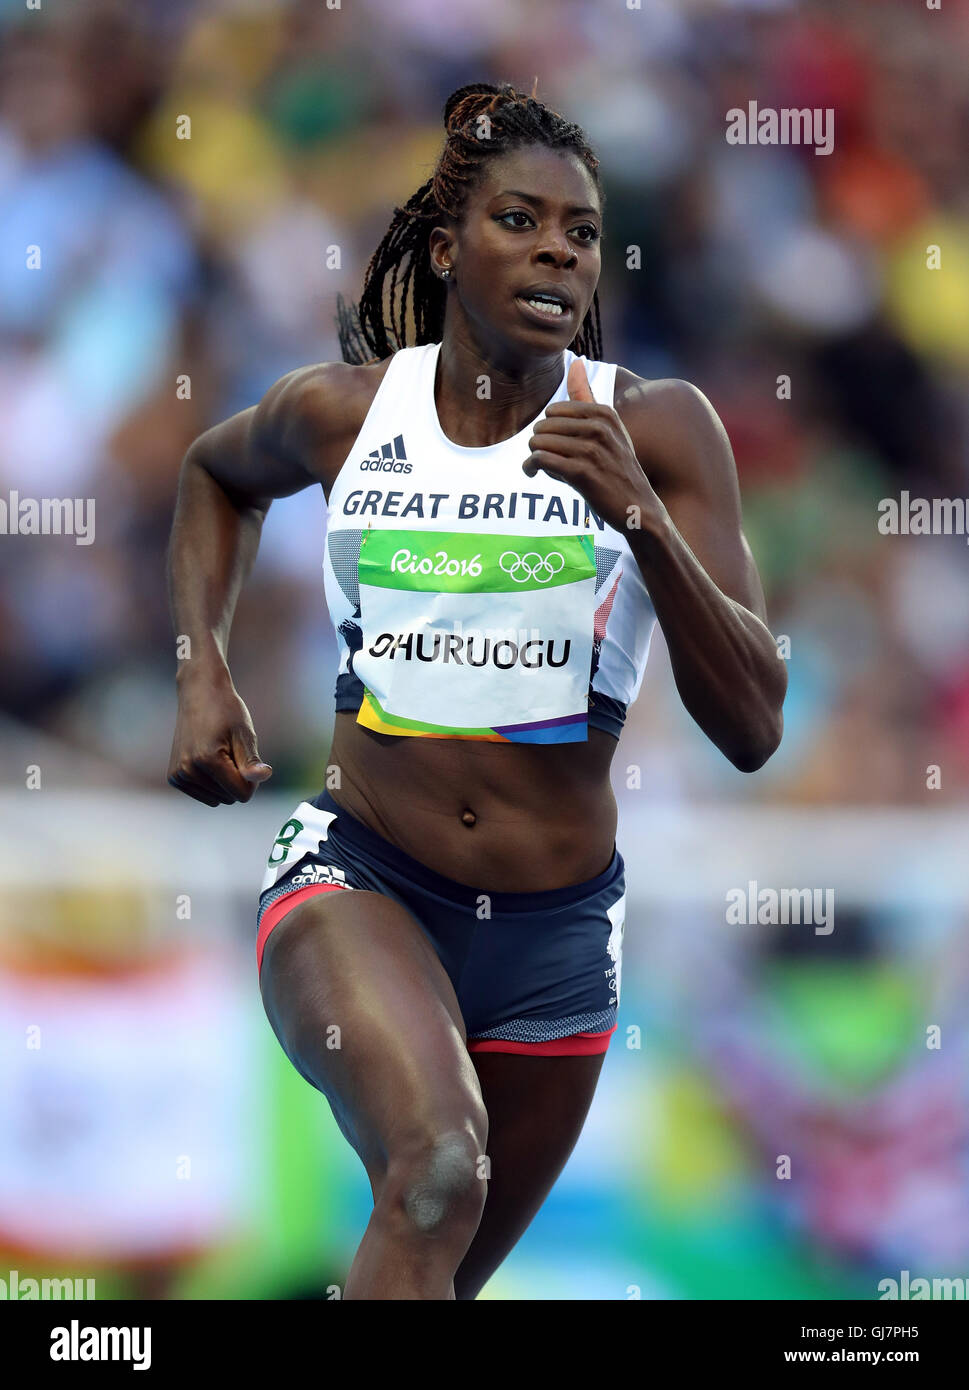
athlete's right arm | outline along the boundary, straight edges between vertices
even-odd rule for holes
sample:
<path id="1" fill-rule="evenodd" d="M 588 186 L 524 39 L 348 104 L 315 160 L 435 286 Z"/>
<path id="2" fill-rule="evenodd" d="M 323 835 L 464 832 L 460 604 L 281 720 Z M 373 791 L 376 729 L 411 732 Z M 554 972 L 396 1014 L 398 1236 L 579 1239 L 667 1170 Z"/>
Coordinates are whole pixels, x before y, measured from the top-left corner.
<path id="1" fill-rule="evenodd" d="M 279 380 L 260 402 L 204 432 L 190 446 L 182 462 L 168 556 L 169 599 L 178 655 L 178 714 L 168 772 L 169 785 L 210 806 L 250 800 L 256 786 L 271 775 L 271 768 L 260 759 L 250 713 L 235 689 L 228 666 L 229 633 L 238 595 L 254 564 L 264 519 L 273 499 L 286 497 L 319 482 L 328 488 L 331 479 L 325 476 L 327 445 L 342 424 L 337 378 L 348 371 L 344 363 L 298 369 Z"/>

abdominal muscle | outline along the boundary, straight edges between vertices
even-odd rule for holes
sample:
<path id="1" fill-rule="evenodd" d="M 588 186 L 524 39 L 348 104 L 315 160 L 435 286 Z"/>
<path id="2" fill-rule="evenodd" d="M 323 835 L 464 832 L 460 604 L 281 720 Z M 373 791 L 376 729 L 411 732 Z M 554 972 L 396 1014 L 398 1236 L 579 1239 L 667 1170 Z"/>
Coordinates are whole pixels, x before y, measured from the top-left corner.
<path id="1" fill-rule="evenodd" d="M 599 729 L 588 728 L 588 741 L 557 745 L 517 744 L 461 739 L 435 739 L 378 734 L 358 724 L 352 712 L 338 712 L 329 763 L 339 769 L 339 784 L 328 787 L 332 798 L 352 816 L 427 867 L 462 884 L 496 892 L 546 891 L 580 883 L 603 872 L 612 860 L 617 822 L 617 808 L 608 771 L 618 741 Z"/>

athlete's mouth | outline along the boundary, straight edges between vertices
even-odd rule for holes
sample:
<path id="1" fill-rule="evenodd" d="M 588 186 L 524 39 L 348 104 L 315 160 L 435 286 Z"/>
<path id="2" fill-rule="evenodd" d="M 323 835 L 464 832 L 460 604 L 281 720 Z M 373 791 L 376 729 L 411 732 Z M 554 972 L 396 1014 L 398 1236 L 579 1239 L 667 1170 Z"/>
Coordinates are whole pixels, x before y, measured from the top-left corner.
<path id="1" fill-rule="evenodd" d="M 525 291 L 516 296 L 519 302 L 527 306 L 536 313 L 547 319 L 568 318 L 572 313 L 571 297 L 564 291 L 536 287 Z"/>

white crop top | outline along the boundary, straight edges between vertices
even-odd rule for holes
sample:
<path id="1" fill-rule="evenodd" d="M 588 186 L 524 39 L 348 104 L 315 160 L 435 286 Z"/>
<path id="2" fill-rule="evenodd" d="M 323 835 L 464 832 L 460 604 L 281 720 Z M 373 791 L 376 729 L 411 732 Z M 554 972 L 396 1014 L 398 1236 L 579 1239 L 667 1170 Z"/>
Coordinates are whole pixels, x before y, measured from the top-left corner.
<path id="1" fill-rule="evenodd" d="M 398 350 L 391 360 L 358 435 L 330 491 L 324 570 L 325 595 L 339 646 L 336 709 L 357 711 L 358 723 L 390 735 L 548 743 L 586 740 L 588 724 L 617 736 L 642 683 L 655 616 L 642 576 L 625 537 L 596 515 L 577 491 L 539 471 L 530 479 L 522 470 L 535 420 L 510 439 L 482 448 L 460 446 L 443 435 L 433 395 L 440 343 Z M 595 400 L 613 406 L 616 365 L 582 358 Z M 561 384 L 549 403 L 568 400 L 567 372 L 576 355 L 565 349 Z"/>

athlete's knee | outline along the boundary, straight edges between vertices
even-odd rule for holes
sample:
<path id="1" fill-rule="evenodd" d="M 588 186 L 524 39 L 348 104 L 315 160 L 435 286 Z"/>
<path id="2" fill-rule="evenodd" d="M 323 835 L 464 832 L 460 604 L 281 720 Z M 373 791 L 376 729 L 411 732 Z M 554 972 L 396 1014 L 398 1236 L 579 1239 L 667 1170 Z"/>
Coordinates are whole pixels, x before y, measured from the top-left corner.
<path id="1" fill-rule="evenodd" d="M 400 1139 L 391 1150 L 380 1202 L 389 1219 L 402 1224 L 408 1232 L 420 1235 L 472 1235 L 480 1220 L 487 1194 L 485 1151 L 486 1128 L 474 1116 L 462 1125 L 433 1126 L 423 1133 L 412 1133 Z"/>

